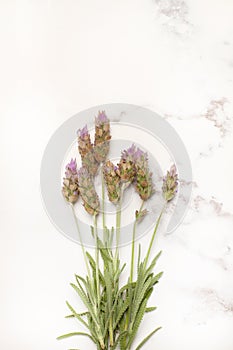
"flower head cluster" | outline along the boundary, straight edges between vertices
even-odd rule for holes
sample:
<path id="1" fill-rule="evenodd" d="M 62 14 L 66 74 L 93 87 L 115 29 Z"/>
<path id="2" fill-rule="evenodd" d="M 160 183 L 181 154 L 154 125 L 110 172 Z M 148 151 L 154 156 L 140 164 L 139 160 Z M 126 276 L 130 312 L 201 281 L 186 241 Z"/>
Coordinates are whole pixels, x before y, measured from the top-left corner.
<path id="1" fill-rule="evenodd" d="M 104 111 L 98 113 L 98 115 L 95 119 L 95 133 L 94 152 L 95 158 L 98 163 L 101 163 L 105 161 L 107 156 L 109 152 L 111 135 L 110 134 L 110 122 L 106 115 Z"/>
<path id="2" fill-rule="evenodd" d="M 147 153 L 143 152 L 141 149 L 137 148 L 134 155 L 135 167 L 136 172 L 135 179 L 135 187 L 142 200 L 148 200 L 154 192 L 154 187 L 152 179 L 152 174 L 149 169 L 148 158 Z"/>
<path id="3" fill-rule="evenodd" d="M 122 182 L 127 183 L 129 184 L 133 182 L 135 177 L 135 157 L 136 147 L 133 143 L 132 146 L 126 150 L 125 150 L 122 152 L 120 161 L 118 165 L 118 172 Z"/>
<path id="4" fill-rule="evenodd" d="M 86 167 L 81 167 L 78 172 L 79 188 L 80 194 L 82 198 L 84 203 L 83 204 L 86 211 L 91 215 L 95 215 L 99 213 L 100 208 L 100 204 L 98 195 L 96 192 L 94 184 L 93 179 L 88 171 Z"/>
<path id="5" fill-rule="evenodd" d="M 118 173 L 118 169 L 109 159 L 105 164 L 103 168 L 103 172 L 108 192 L 108 196 L 110 201 L 115 204 L 119 202 L 121 193 L 121 179 Z"/>
<path id="6" fill-rule="evenodd" d="M 147 154 L 133 144 L 130 147 L 122 152 L 120 161 L 117 167 L 109 161 L 105 163 L 104 172 L 105 181 L 108 188 L 108 193 L 110 201 L 115 202 L 119 201 L 121 193 L 121 186 L 123 183 L 125 188 L 132 183 L 134 183 L 136 190 L 140 196 L 142 200 L 146 200 L 150 198 L 154 191 L 154 188 L 152 178 L 152 174 L 149 169 L 148 159 Z"/>
<path id="7" fill-rule="evenodd" d="M 175 164 L 171 166 L 170 171 L 167 171 L 167 175 L 164 177 L 163 182 L 162 190 L 163 194 L 164 197 L 167 202 L 171 201 L 174 197 L 177 191 L 178 183 L 178 177 L 177 170 Z"/>
<path id="8" fill-rule="evenodd" d="M 77 133 L 78 135 L 78 146 L 79 152 L 81 156 L 82 161 L 82 165 L 86 167 L 89 173 L 93 176 L 97 173 L 98 167 L 98 163 L 95 158 L 93 144 L 92 146 L 90 135 L 87 128 L 87 124 L 83 129 L 79 129 Z"/>
<path id="9" fill-rule="evenodd" d="M 65 198 L 68 202 L 73 204 L 78 200 L 79 192 L 78 180 L 77 167 L 76 159 L 71 159 L 70 163 L 67 164 L 66 167 L 65 177 L 63 179 L 63 183 L 62 192 Z"/>

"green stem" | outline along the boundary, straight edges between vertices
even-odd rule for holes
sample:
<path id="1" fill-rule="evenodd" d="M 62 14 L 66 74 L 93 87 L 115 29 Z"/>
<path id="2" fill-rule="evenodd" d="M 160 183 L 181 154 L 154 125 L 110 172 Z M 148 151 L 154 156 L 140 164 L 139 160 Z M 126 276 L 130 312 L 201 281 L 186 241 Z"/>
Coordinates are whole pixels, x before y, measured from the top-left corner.
<path id="1" fill-rule="evenodd" d="M 100 290 L 99 273 L 99 251 L 98 242 L 97 225 L 97 216 L 98 215 L 94 214 L 94 230 L 95 246 L 95 250 L 96 268 L 96 284 L 97 302 L 97 307 L 99 310 L 100 304 Z"/>
<path id="2" fill-rule="evenodd" d="M 166 203 L 165 203 L 157 220 L 156 225 L 154 229 L 153 233 L 149 246 L 146 257 L 144 261 L 145 266 L 146 268 L 150 255 L 151 251 L 154 241 L 157 231 L 159 225 L 165 208 Z"/>
<path id="3" fill-rule="evenodd" d="M 78 221 L 76 216 L 73 204 L 71 204 L 72 211 L 75 221 L 76 227 L 78 232 L 79 238 L 81 245 L 83 254 L 86 267 L 89 279 L 91 282 L 91 275 L 86 254 L 83 244 L 82 239 L 80 232 Z"/>
<path id="4" fill-rule="evenodd" d="M 102 222 L 103 230 L 105 230 L 106 223 L 105 222 L 105 194 L 104 179 L 103 170 L 103 166 L 102 164 L 101 170 L 101 174 L 102 190 Z"/>
<path id="5" fill-rule="evenodd" d="M 103 170 L 103 166 L 102 164 L 101 173 L 102 191 L 102 220 L 103 232 L 104 242 L 107 248 L 111 249 L 111 242 L 109 236 L 109 231 L 106 226 L 105 215 L 105 194 L 104 179 Z M 113 325 L 113 321 L 111 313 L 111 311 L 110 310 L 109 329 L 109 337 L 110 349 L 114 344 Z"/>
<path id="6" fill-rule="evenodd" d="M 121 203 L 119 203 L 117 207 L 116 220 L 116 256 L 118 256 L 119 246 L 120 238 L 120 234 L 121 226 L 120 228 L 121 222 Z"/>
<path id="7" fill-rule="evenodd" d="M 130 283 L 134 282 L 133 281 L 134 269 L 134 265 L 135 249 L 135 243 L 136 229 L 138 221 L 136 217 L 135 220 L 133 228 L 132 246 L 131 257 L 131 264 L 130 279 Z M 139 210 L 138 214 L 140 214 L 142 210 L 144 205 L 144 201 L 143 200 Z"/>
<path id="8" fill-rule="evenodd" d="M 121 190 L 120 196 L 120 200 L 117 206 L 116 219 L 116 245 L 115 258 L 115 262 L 118 259 L 119 255 L 119 245 L 120 241 L 121 225 L 121 215 L 122 199 L 125 187 L 123 183 Z"/>

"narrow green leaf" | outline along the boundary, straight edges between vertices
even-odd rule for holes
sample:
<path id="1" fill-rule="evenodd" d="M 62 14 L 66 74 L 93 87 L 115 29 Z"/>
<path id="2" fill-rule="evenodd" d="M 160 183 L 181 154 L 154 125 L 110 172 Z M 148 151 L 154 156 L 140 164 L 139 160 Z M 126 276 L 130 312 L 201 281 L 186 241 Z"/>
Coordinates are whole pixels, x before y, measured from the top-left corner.
<path id="1" fill-rule="evenodd" d="M 131 330 L 130 328 L 131 333 L 129 337 L 129 342 L 128 340 L 127 348 L 130 348 L 132 344 L 137 333 L 139 327 L 141 323 L 145 313 L 147 301 L 147 299 L 144 299 L 139 309 L 137 314 L 136 315 L 134 322 L 132 325 Z"/>
<path id="2" fill-rule="evenodd" d="M 89 337 L 95 344 L 95 342 L 93 338 L 90 334 L 82 332 L 73 332 L 68 334 L 67 334 L 57 337 L 57 340 L 60 340 L 75 336 L 85 336 Z"/>
<path id="3" fill-rule="evenodd" d="M 145 337 L 141 343 L 139 344 L 135 350 L 140 350 L 147 341 L 158 331 L 163 327 L 159 327 L 157 328 L 153 331 L 146 337 Z"/>
<path id="4" fill-rule="evenodd" d="M 81 316 L 78 315 L 80 314 L 77 314 L 73 307 L 66 301 L 66 303 L 68 307 L 75 317 L 76 318 L 84 325 L 85 325 L 85 327 L 89 329 L 89 327 L 87 323 L 83 320 Z"/>
<path id="5" fill-rule="evenodd" d="M 159 273 L 152 278 L 151 283 L 153 285 L 157 282 L 158 282 L 161 277 L 163 276 L 163 272 L 161 272 Z"/>
<path id="6" fill-rule="evenodd" d="M 96 265 L 95 261 L 91 255 L 87 252 L 86 253 L 87 257 L 89 261 L 89 263 L 91 267 L 93 272 L 96 273 Z M 104 279 L 103 275 L 100 270 L 99 268 L 99 276 L 101 285 L 104 286 Z"/>
<path id="7" fill-rule="evenodd" d="M 69 318 L 75 318 L 75 315 L 73 314 L 71 314 L 64 317 L 68 319 Z M 77 315 L 81 316 L 85 316 L 89 313 L 87 312 L 82 312 L 84 313 L 80 313 Z"/>
<path id="8" fill-rule="evenodd" d="M 108 252 L 107 254 L 107 249 L 105 248 L 101 249 L 100 250 L 101 256 L 106 265 L 107 265 L 108 262 L 112 262 L 112 260 L 111 256 L 109 256 Z"/>
<path id="9" fill-rule="evenodd" d="M 113 327 L 113 330 L 115 330 L 121 319 L 128 308 L 130 304 L 130 299 L 128 299 L 130 298 L 126 299 L 122 306 L 120 310 L 118 311 L 116 320 Z"/>
<path id="10" fill-rule="evenodd" d="M 86 288 L 86 280 L 82 277 L 79 275 L 75 274 L 76 281 L 80 280 L 84 285 Z"/>
<path id="11" fill-rule="evenodd" d="M 116 268 L 116 270 L 114 274 L 114 283 L 117 284 L 119 280 L 120 276 L 125 268 L 126 266 L 126 264 L 123 265 L 121 269 L 120 268 L 120 264 L 116 264 L 118 265 Z"/>
<path id="12" fill-rule="evenodd" d="M 150 307 L 146 308 L 146 311 L 144 312 L 149 313 L 155 311 L 157 308 L 158 307 Z"/>
<path id="13" fill-rule="evenodd" d="M 81 289 L 75 285 L 71 283 L 71 285 L 78 294 L 81 299 L 82 300 L 84 304 L 87 308 L 91 316 L 97 327 L 99 327 L 99 322 L 96 316 L 94 309 L 94 305 L 92 305 L 88 299 L 88 298 L 85 293 L 83 293 Z"/>
<path id="14" fill-rule="evenodd" d="M 146 271 L 147 273 L 151 271 L 152 271 L 155 266 L 157 262 L 157 261 L 161 255 L 162 253 L 162 251 L 160 251 L 155 257 L 152 261 L 148 268 L 147 269 L 146 269 L 146 265 L 146 258 L 143 263 L 143 267 Z"/>
<path id="15" fill-rule="evenodd" d="M 149 278 L 139 290 L 138 293 L 135 298 L 132 313 L 132 320 L 134 319 L 143 300 L 145 295 L 150 287 L 151 282 L 151 278 Z"/>

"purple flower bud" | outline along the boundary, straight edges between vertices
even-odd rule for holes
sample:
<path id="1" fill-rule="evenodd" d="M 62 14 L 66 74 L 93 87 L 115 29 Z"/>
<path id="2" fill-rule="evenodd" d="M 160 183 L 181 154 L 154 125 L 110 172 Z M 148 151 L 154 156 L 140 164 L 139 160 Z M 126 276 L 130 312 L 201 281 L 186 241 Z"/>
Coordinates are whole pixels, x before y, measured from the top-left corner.
<path id="1" fill-rule="evenodd" d="M 109 120 L 106 115 L 105 111 L 100 112 L 99 110 L 98 115 L 95 119 L 96 125 L 100 126 L 101 125 L 109 122 Z"/>
<path id="2" fill-rule="evenodd" d="M 77 133 L 78 137 L 80 137 L 82 139 L 88 136 L 89 132 L 88 134 L 88 129 L 86 124 L 82 129 L 78 129 Z"/>
<path id="3" fill-rule="evenodd" d="M 142 151 L 141 149 L 137 148 L 136 152 L 134 154 L 134 161 L 136 162 L 140 160 L 140 158 L 144 157 L 147 158 L 147 154 Z"/>
<path id="4" fill-rule="evenodd" d="M 125 161 L 130 162 L 128 161 L 134 162 L 135 158 L 136 148 L 135 144 L 132 144 L 128 149 L 123 151 L 122 154 L 121 158 Z"/>
<path id="5" fill-rule="evenodd" d="M 66 170 L 67 170 L 65 174 L 67 176 L 71 175 L 70 174 L 70 173 L 75 175 L 77 172 L 77 164 L 76 159 L 71 159 L 70 164 L 69 162 L 66 166 Z"/>

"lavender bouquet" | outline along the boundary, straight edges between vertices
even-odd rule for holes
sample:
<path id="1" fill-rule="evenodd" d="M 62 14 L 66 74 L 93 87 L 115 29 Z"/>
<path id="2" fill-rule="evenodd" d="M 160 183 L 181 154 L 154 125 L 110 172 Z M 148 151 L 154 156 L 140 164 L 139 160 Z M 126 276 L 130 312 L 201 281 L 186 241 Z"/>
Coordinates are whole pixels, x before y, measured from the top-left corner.
<path id="1" fill-rule="evenodd" d="M 155 227 L 144 258 L 142 258 L 141 247 L 139 243 L 136 257 L 135 249 L 136 228 L 148 213 L 146 206 L 147 200 L 156 193 L 149 165 L 147 154 L 133 144 L 130 148 L 122 151 L 119 163 L 115 165 L 108 157 L 111 137 L 110 130 L 110 121 L 103 110 L 95 119 L 95 138 L 93 144 L 87 126 L 78 131 L 78 150 L 80 154 L 82 163 L 78 169 L 76 160 L 72 159 L 67 165 L 62 190 L 64 198 L 70 205 L 74 216 L 86 266 L 86 276 L 75 275 L 75 283 L 70 283 L 85 307 L 85 311 L 78 312 L 67 301 L 67 306 L 70 312 L 67 318 L 76 318 L 87 331 L 76 331 L 57 337 L 61 339 L 79 335 L 88 337 L 95 345 L 97 349 L 117 349 L 126 350 L 133 349 L 140 350 L 146 343 L 161 327 L 157 327 L 139 344 L 135 346 L 134 342 L 145 313 L 154 311 L 156 307 L 148 307 L 148 302 L 155 286 L 163 274 L 154 272 L 156 263 L 161 253 L 160 251 L 155 257 L 151 257 L 153 245 L 158 227 L 166 207 L 174 197 L 177 191 L 178 179 L 175 165 L 172 165 L 163 180 L 162 192 L 164 200 L 164 204 L 160 214 L 155 222 Z M 124 284 L 122 273 L 126 265 L 121 262 L 119 249 L 121 226 L 121 209 L 124 193 L 129 186 L 134 186 L 136 195 L 141 197 L 141 206 L 135 213 L 135 219 L 133 227 L 131 249 L 130 275 Z M 82 241 L 77 218 L 74 209 L 74 205 L 81 198 L 84 208 L 93 218 L 93 224 L 89 229 L 95 240 L 95 253 L 94 257 L 86 251 Z M 106 225 L 106 217 L 104 205 L 105 189 L 107 192 L 109 201 L 115 205 L 116 211 L 116 227 L 109 229 Z M 94 183 L 95 177 L 100 171 L 102 182 L 102 200 L 99 199 Z M 102 225 L 105 237 L 101 239 L 98 234 L 97 219 L 102 214 Z M 114 234 L 116 241 L 116 247 L 111 246 Z"/>

